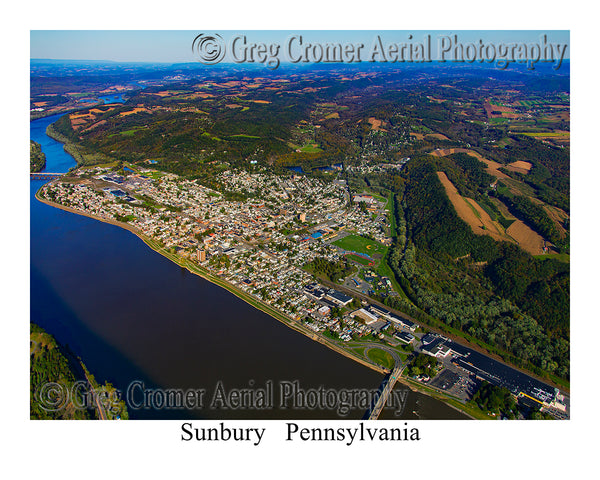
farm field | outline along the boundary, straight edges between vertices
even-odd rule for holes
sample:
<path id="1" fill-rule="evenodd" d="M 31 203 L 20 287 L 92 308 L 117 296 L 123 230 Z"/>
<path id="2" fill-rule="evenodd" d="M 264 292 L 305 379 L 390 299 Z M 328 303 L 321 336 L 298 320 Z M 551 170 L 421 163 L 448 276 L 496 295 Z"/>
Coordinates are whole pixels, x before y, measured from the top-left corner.
<path id="1" fill-rule="evenodd" d="M 560 144 L 570 144 L 570 132 L 566 131 L 556 131 L 554 132 L 518 132 L 519 135 L 523 135 L 541 141 L 551 141 Z"/>
<path id="2" fill-rule="evenodd" d="M 488 213 L 484 211 L 478 203 L 472 199 L 462 197 L 447 177 L 444 172 L 437 172 L 439 178 L 442 183 L 451 202 L 460 218 L 467 223 L 475 234 L 482 235 L 488 235 L 497 241 L 509 241 L 517 244 L 524 250 L 533 255 L 541 255 L 545 253 L 544 251 L 545 239 L 520 220 L 514 219 L 513 223 L 505 231 L 497 221 L 492 220 Z M 508 211 L 503 203 L 496 200 L 495 204 L 502 204 L 505 210 L 508 214 Z"/>
<path id="3" fill-rule="evenodd" d="M 383 121 L 375 118 L 373 117 L 368 118 L 368 122 L 371 126 L 372 130 L 377 131 L 381 131 L 385 132 L 388 131 L 382 128 L 381 128 L 383 124 Z"/>
<path id="4" fill-rule="evenodd" d="M 498 170 L 503 165 L 497 162 L 486 159 L 476 152 L 467 149 L 461 148 L 451 148 L 447 149 L 438 149 L 430 153 L 430 155 L 441 157 L 449 155 L 456 153 L 465 153 L 476 158 L 487 165 L 486 172 L 498 178 L 503 179 L 511 179 L 507 175 Z"/>
<path id="5" fill-rule="evenodd" d="M 425 136 L 430 137 L 439 140 L 448 140 L 450 139 L 446 136 L 442 134 L 436 133 L 432 133 L 434 134 L 428 134 Z"/>
<path id="6" fill-rule="evenodd" d="M 475 151 L 462 148 L 451 148 L 447 149 L 438 149 L 430 153 L 430 155 L 442 157 L 456 153 L 465 153 L 476 158 L 480 161 L 486 164 L 485 172 L 503 181 L 511 192 L 516 195 L 535 196 L 533 189 L 525 183 L 510 177 L 498 169 L 503 167 L 509 170 L 518 171 L 522 173 L 528 173 L 528 168 L 531 168 L 531 163 L 523 161 L 517 161 L 505 166 L 497 162 L 483 157 Z M 513 168 L 509 168 L 511 164 Z"/>
<path id="7" fill-rule="evenodd" d="M 564 238 L 566 235 L 566 231 L 563 225 L 564 222 L 569 220 L 569 215 L 562 210 L 556 207 L 548 205 L 543 205 L 543 207 L 554 222 L 559 232 L 561 238 Z"/>
<path id="8" fill-rule="evenodd" d="M 533 165 L 529 162 L 519 160 L 511 163 L 506 166 L 507 170 L 525 174 L 529 173 Z"/>
<path id="9" fill-rule="evenodd" d="M 520 220 L 517 219 L 511 224 L 507 230 L 507 234 L 513 238 L 522 249 L 533 255 L 544 255 L 544 246 L 545 242 L 543 238 Z"/>
<path id="10" fill-rule="evenodd" d="M 478 235 L 487 235 L 498 241 L 510 241 L 511 239 L 505 235 L 502 227 L 496 222 L 491 219 L 487 212 L 485 212 L 477 202 L 472 199 L 462 197 L 444 172 L 437 172 L 438 177 L 443 185 L 449 198 L 459 217 L 469 225 L 474 233 Z"/>

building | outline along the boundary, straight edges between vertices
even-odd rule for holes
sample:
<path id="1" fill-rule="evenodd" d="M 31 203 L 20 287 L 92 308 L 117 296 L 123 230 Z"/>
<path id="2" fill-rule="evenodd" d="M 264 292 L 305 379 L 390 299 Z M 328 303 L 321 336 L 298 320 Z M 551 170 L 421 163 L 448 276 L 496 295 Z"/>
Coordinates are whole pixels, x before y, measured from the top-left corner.
<path id="1" fill-rule="evenodd" d="M 375 202 L 375 199 L 370 195 L 354 195 L 352 200 L 356 203 L 359 203 L 363 202 L 364 203 L 371 204 Z"/>
<path id="2" fill-rule="evenodd" d="M 438 358 L 443 358 L 447 356 L 452 352 L 449 346 L 445 345 L 445 339 L 439 337 L 435 337 L 434 339 L 425 345 L 421 348 L 422 352 L 428 355 Z M 429 336 L 431 335 L 426 335 L 424 338 Z"/>
<path id="3" fill-rule="evenodd" d="M 299 219 L 301 222 L 305 222 L 306 220 L 306 212 L 305 214 L 304 212 L 299 214 Z"/>
<path id="4" fill-rule="evenodd" d="M 343 293 L 333 289 L 330 289 L 327 294 L 326 297 L 327 298 L 339 305 L 344 306 L 348 305 L 352 300 L 352 297 L 349 296 L 344 294 Z"/>
<path id="5" fill-rule="evenodd" d="M 197 257 L 199 262 L 202 262 L 206 261 L 206 251 L 203 249 L 199 249 L 197 253 Z"/>
<path id="6" fill-rule="evenodd" d="M 430 333 L 428 333 L 421 338 L 421 343 L 422 341 L 423 345 L 427 345 L 431 343 L 439 337 Z"/>
<path id="7" fill-rule="evenodd" d="M 374 315 L 366 310 L 362 308 L 358 310 L 357 310 L 352 313 L 351 314 L 352 317 L 358 317 L 364 321 L 367 326 L 376 322 L 378 318 Z"/>
<path id="8" fill-rule="evenodd" d="M 370 305 L 369 307 L 369 311 L 370 311 L 374 314 L 380 316 L 385 316 L 389 318 L 391 314 L 388 310 L 379 306 L 374 305 Z"/>
<path id="9" fill-rule="evenodd" d="M 377 315 L 386 317 L 388 319 L 393 323 L 409 330 L 413 332 L 415 331 L 417 326 L 414 322 L 395 316 L 391 312 L 384 308 L 379 306 L 372 305 L 368 308 L 371 312 Z"/>
<path id="10" fill-rule="evenodd" d="M 324 288 L 322 288 L 317 284 L 310 284 L 305 287 L 304 292 L 307 296 L 311 297 L 317 300 L 321 300 L 324 296 L 326 292 L 325 292 Z"/>
<path id="11" fill-rule="evenodd" d="M 396 331 L 393 335 L 395 338 L 407 344 L 408 344 L 412 343 L 415 339 L 415 337 L 411 334 L 407 332 L 401 331 Z"/>
<path id="12" fill-rule="evenodd" d="M 404 327 L 413 332 L 416 330 L 417 326 L 415 323 L 406 319 L 400 319 L 403 326 Z"/>

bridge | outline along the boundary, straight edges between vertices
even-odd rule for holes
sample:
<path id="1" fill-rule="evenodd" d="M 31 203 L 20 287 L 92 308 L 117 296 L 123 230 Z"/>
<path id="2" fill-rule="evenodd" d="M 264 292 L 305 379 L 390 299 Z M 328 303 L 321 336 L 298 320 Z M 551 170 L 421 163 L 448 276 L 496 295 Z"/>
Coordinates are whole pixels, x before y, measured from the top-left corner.
<path id="1" fill-rule="evenodd" d="M 33 180 L 50 180 L 61 177 L 63 173 L 39 172 L 35 173 L 30 173 L 30 179 Z"/>
<path id="2" fill-rule="evenodd" d="M 385 405 L 387 401 L 388 397 L 393 389 L 399 377 L 402 370 L 402 365 L 396 364 L 395 368 L 388 377 L 384 381 L 384 385 L 382 390 L 374 406 L 372 407 L 367 420 L 376 420 L 379 416 Z"/>

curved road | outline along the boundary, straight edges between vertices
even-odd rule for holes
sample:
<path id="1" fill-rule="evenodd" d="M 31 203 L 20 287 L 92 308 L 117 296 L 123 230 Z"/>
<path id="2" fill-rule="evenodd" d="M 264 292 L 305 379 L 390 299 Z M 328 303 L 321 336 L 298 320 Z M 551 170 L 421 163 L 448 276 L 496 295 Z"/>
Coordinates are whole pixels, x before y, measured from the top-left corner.
<path id="1" fill-rule="evenodd" d="M 364 341 L 356 341 L 352 344 L 360 347 L 364 347 L 363 354 L 365 360 L 369 363 L 379 365 L 367 356 L 369 350 L 374 349 L 380 349 L 388 353 L 393 357 L 395 364 L 395 368 L 400 368 L 404 366 L 404 363 L 397 352 L 392 348 L 382 344 L 372 342 Z M 342 348 L 348 346 L 341 342 L 337 341 L 336 344 Z"/>

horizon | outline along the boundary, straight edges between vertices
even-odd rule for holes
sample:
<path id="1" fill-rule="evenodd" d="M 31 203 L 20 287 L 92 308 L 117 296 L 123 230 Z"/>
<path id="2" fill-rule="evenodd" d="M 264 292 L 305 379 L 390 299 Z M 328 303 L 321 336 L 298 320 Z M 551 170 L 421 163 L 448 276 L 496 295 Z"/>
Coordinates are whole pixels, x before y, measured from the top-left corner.
<path id="1" fill-rule="evenodd" d="M 30 30 L 30 60 L 103 62 L 112 63 L 198 63 L 198 57 L 192 47 L 195 38 L 200 35 L 208 35 L 199 31 L 179 30 L 170 31 L 132 30 L 96 30 L 88 31 L 66 30 Z M 295 36 L 302 36 L 305 44 L 363 44 L 366 50 L 372 49 L 378 36 L 384 44 L 402 44 L 413 45 L 425 42 L 428 35 L 434 53 L 433 60 L 437 61 L 442 48 L 443 36 L 452 39 L 456 34 L 457 44 L 472 44 L 478 47 L 482 44 L 495 46 L 502 45 L 542 43 L 542 37 L 546 35 L 548 44 L 564 45 L 563 61 L 570 58 L 570 30 L 411 30 L 228 30 L 218 30 L 211 37 L 218 36 L 226 51 L 222 59 L 224 63 L 236 63 L 231 55 L 231 40 L 238 36 L 246 36 L 248 46 L 263 44 L 268 47 L 277 45 L 284 47 L 286 42 Z M 281 59 L 281 63 L 294 63 L 287 60 Z"/>

